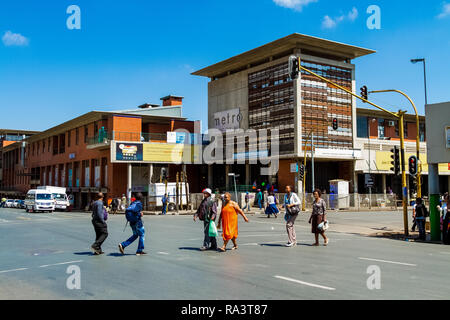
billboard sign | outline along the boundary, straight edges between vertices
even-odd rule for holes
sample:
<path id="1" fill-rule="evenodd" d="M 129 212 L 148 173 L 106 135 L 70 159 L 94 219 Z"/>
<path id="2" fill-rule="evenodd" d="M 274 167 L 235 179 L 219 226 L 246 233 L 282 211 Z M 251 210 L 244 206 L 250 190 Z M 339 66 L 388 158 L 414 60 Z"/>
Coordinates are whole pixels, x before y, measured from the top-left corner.
<path id="1" fill-rule="evenodd" d="M 116 143 L 116 158 L 114 158 L 118 161 L 129 161 L 131 162 L 136 161 L 143 161 L 143 145 L 138 143 Z"/>

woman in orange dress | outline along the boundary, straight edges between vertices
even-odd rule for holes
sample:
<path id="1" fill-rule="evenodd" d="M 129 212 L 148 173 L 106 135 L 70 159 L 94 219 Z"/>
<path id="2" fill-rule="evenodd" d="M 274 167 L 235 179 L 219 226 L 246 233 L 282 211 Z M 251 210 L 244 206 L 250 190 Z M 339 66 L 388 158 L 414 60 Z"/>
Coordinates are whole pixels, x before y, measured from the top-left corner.
<path id="1" fill-rule="evenodd" d="M 224 202 L 218 224 L 218 230 L 223 226 L 223 235 L 224 244 L 219 250 L 225 253 L 227 244 L 231 239 L 234 245 L 235 246 L 231 249 L 234 250 L 238 248 L 236 241 L 236 239 L 238 236 L 238 214 L 242 215 L 242 216 L 247 223 L 249 220 L 236 202 L 231 201 L 231 197 L 230 193 L 226 193 L 224 197 Z"/>

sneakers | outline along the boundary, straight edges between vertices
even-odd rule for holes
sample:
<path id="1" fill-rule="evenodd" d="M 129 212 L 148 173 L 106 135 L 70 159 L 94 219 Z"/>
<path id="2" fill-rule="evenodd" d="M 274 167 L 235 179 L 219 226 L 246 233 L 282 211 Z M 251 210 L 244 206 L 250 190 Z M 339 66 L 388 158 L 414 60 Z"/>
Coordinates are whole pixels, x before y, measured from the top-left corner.
<path id="1" fill-rule="evenodd" d="M 119 244 L 118 246 L 119 250 L 120 251 L 123 256 L 124 254 L 124 249 L 122 245 L 123 244 Z"/>
<path id="2" fill-rule="evenodd" d="M 147 255 L 147 253 L 143 251 L 141 252 L 137 252 L 136 255 L 137 256 Z"/>
<path id="3" fill-rule="evenodd" d="M 200 246 L 200 251 L 204 251 L 208 250 L 208 248 L 204 246 L 202 246 L 201 248 Z"/>
<path id="4" fill-rule="evenodd" d="M 288 243 L 284 246 L 289 247 L 293 247 L 297 245 L 296 241 L 295 243 Z"/>
<path id="5" fill-rule="evenodd" d="M 98 249 L 92 246 L 91 247 L 91 251 L 92 251 L 94 255 L 98 255 L 102 253 L 101 249 Z"/>

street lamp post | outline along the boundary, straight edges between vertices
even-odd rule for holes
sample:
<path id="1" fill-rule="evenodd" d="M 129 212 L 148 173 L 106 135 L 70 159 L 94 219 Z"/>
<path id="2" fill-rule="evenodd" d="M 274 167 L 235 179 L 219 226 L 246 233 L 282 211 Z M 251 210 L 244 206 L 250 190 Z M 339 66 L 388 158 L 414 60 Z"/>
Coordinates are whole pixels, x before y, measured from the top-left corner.
<path id="1" fill-rule="evenodd" d="M 425 58 L 421 58 L 419 59 L 411 59 L 411 63 L 415 64 L 421 62 L 423 62 L 424 74 L 424 80 L 425 98 L 425 105 L 429 104 L 428 103 L 427 98 L 427 86 L 426 69 L 426 62 Z"/>

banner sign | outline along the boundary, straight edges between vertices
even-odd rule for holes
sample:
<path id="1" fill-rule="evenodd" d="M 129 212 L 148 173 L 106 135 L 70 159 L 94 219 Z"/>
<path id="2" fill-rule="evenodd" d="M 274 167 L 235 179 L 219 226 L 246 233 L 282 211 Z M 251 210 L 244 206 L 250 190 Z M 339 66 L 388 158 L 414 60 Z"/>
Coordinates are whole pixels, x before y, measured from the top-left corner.
<path id="1" fill-rule="evenodd" d="M 121 161 L 131 161 L 129 162 L 138 161 L 143 161 L 143 144 L 133 143 L 116 143 L 116 160 Z"/>

